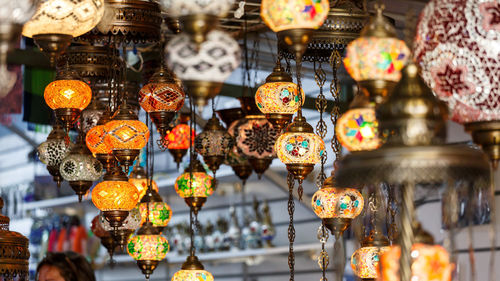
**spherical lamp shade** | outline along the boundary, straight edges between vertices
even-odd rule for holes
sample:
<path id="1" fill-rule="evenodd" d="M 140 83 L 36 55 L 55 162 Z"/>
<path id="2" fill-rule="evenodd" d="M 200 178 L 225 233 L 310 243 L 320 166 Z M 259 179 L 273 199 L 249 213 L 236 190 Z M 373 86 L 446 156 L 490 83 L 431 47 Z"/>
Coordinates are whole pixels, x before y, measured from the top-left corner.
<path id="1" fill-rule="evenodd" d="M 184 103 L 185 94 L 183 90 L 175 83 L 151 83 L 151 82 L 142 87 L 139 93 L 139 102 L 141 106 L 147 113 L 163 111 L 172 112 L 176 112 L 180 110 Z"/>
<path id="2" fill-rule="evenodd" d="M 169 250 L 169 244 L 166 238 L 160 235 L 136 235 L 131 237 L 128 243 L 127 251 L 130 256 L 136 260 L 150 260 L 159 261 L 164 259 Z"/>
<path id="3" fill-rule="evenodd" d="M 271 83 L 266 83 L 259 87 L 255 97 L 256 103 L 262 113 L 267 114 L 279 113 L 280 114 L 294 114 L 299 109 L 301 97 L 298 95 L 297 84 L 290 82 L 273 82 Z M 302 100 L 305 100 L 304 92 L 301 90 Z"/>
<path id="4" fill-rule="evenodd" d="M 175 184 L 175 189 L 177 193 L 181 198 L 198 197 L 207 197 L 213 194 L 214 191 L 213 186 L 213 178 L 205 172 L 193 172 L 192 180 L 191 180 L 189 171 L 186 171 L 177 178 Z"/>
<path id="5" fill-rule="evenodd" d="M 313 133 L 283 133 L 278 139 L 275 144 L 275 150 L 280 161 L 285 164 L 315 164 L 320 161 L 325 149 L 324 141 L 320 137 Z"/>
<path id="6" fill-rule="evenodd" d="M 450 261 L 449 253 L 440 245 L 429 245 L 418 243 L 413 245 L 411 254 L 413 259 L 411 267 L 412 273 L 411 280 L 428 281 L 451 281 L 454 266 Z M 400 281 L 399 270 L 399 259 L 401 255 L 401 251 L 399 246 L 391 246 L 388 250 L 381 255 L 381 267 L 380 265 L 381 272 L 380 276 L 383 281 Z"/>
<path id="7" fill-rule="evenodd" d="M 62 161 L 60 165 L 60 172 L 63 178 L 67 181 L 88 181 L 92 182 L 97 180 L 101 177 L 103 169 L 102 168 L 102 164 L 90 155 L 86 154 L 71 154 Z"/>
<path id="8" fill-rule="evenodd" d="M 104 229 L 104 227 L 100 215 L 96 215 L 92 220 L 91 222 L 91 226 L 90 228 L 92 232 L 95 236 L 99 238 L 106 237 L 110 236 L 110 233 Z"/>
<path id="9" fill-rule="evenodd" d="M 39 3 L 38 8 L 34 16 L 24 26 L 23 35 L 30 38 L 36 35 L 45 34 L 63 34 L 75 37 L 79 36 L 89 31 L 96 26 L 101 19 L 104 13 L 104 0 L 44 0 Z"/>
<path id="10" fill-rule="evenodd" d="M 141 224 L 145 224 L 148 211 L 148 204 L 149 206 L 149 220 L 154 227 L 161 228 L 166 227 L 170 221 L 172 217 L 172 211 L 170 207 L 167 203 L 163 202 L 150 202 L 148 203 L 142 202 L 139 204 L 139 208 L 141 215 Z"/>
<path id="11" fill-rule="evenodd" d="M 217 16 L 222 17 L 226 15 L 231 8 L 234 3 L 234 0 L 211 0 L 207 1 L 189 0 L 162 0 L 161 2 L 165 8 L 169 13 L 170 16 L 174 17 L 178 17 L 191 15 L 208 14 Z"/>
<path id="12" fill-rule="evenodd" d="M 50 139 L 40 144 L 37 148 L 38 156 L 41 162 L 48 166 L 59 166 L 62 161 L 67 155 L 69 152 L 69 139 Z"/>
<path id="13" fill-rule="evenodd" d="M 377 121 L 374 108 L 353 108 L 344 113 L 339 119 L 335 130 L 337 138 L 344 147 L 350 151 L 372 150 L 377 148 L 381 145 L 381 141 L 378 135 L 378 121 Z"/>
<path id="14" fill-rule="evenodd" d="M 232 148 L 234 144 L 233 138 L 220 123 L 219 119 L 215 115 L 210 119 L 209 119 L 204 129 L 195 139 L 195 150 L 201 155 L 211 171 L 215 173 L 224 160 L 226 156 Z"/>
<path id="15" fill-rule="evenodd" d="M 95 186 L 92 191 L 92 201 L 97 208 L 102 211 L 113 211 L 117 210 L 122 211 L 129 211 L 136 207 L 139 200 L 138 192 L 135 186 L 126 181 L 103 181 Z"/>
<path id="16" fill-rule="evenodd" d="M 86 135 L 86 142 L 87 146 L 89 149 L 94 155 L 99 154 L 108 154 L 112 153 L 112 149 L 104 142 L 104 139 L 106 135 L 106 131 L 105 130 L 104 125 L 98 125 L 91 128 Z"/>
<path id="17" fill-rule="evenodd" d="M 190 130 L 190 126 L 186 124 L 181 123 L 174 127 L 166 137 L 166 138 L 168 142 L 168 149 L 189 149 L 190 145 L 190 138 L 192 143 L 194 143 L 195 137 L 195 130 L 193 129 Z M 189 131 L 191 131 L 191 138 L 189 135 Z"/>
<path id="18" fill-rule="evenodd" d="M 201 280 L 206 281 L 214 281 L 214 279 L 213 275 L 209 272 L 205 270 L 181 270 L 177 272 L 176 272 L 172 278 L 172 281 L 197 281 Z"/>
<path id="19" fill-rule="evenodd" d="M 143 148 L 147 143 L 149 138 L 149 130 L 147 126 L 142 122 L 137 120 L 112 120 L 105 125 L 104 129 L 106 132 L 104 139 L 105 143 L 114 150 L 118 150 L 135 149 L 139 150 Z"/>
<path id="20" fill-rule="evenodd" d="M 329 1 L 325 0 L 263 0 L 261 4 L 261 16 L 265 23 L 275 32 L 293 29 L 317 29 L 322 25 L 328 14 L 329 8 Z"/>
<path id="21" fill-rule="evenodd" d="M 363 247 L 355 251 L 351 257 L 351 267 L 354 274 L 363 280 L 367 279 L 372 280 L 376 280 L 378 277 L 379 268 L 380 256 L 390 248 L 388 247 L 380 247 L 371 246 L 367 247 Z"/>
<path id="22" fill-rule="evenodd" d="M 148 179 L 146 178 L 133 178 L 132 175 L 129 179 L 129 183 L 130 183 L 136 187 L 138 191 L 138 194 L 139 198 L 142 198 L 146 193 L 148 189 Z M 152 189 L 157 192 L 158 192 L 158 186 L 157 184 L 153 179 L 152 184 Z"/>
<path id="23" fill-rule="evenodd" d="M 92 96 L 92 92 L 90 86 L 85 83 L 85 82 L 77 80 L 57 80 L 52 82 L 45 88 L 44 93 L 44 98 L 47 104 L 51 109 L 68 108 L 74 108 L 82 110 L 88 106 L 91 100 Z"/>
<path id="24" fill-rule="evenodd" d="M 228 131 L 233 133 L 235 140 L 235 144 L 238 149 L 238 152 L 250 158 L 271 158 L 275 156 L 274 145 L 278 136 L 278 132 L 274 128 L 272 124 L 262 115 L 249 115 L 239 121 L 232 124 Z"/>
<path id="25" fill-rule="evenodd" d="M 362 196 L 358 190 L 350 188 L 322 188 L 313 195 L 311 204 L 313 209 L 317 216 L 323 219 L 338 218 L 353 219 L 359 215 L 362 211 L 364 206 L 364 201 Z"/>

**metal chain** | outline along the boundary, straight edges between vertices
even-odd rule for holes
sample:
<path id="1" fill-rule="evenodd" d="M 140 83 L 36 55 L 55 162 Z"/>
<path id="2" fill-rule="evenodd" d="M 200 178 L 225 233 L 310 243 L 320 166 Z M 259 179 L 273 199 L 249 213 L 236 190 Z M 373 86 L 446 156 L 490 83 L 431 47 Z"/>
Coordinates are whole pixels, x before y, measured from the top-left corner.
<path id="1" fill-rule="evenodd" d="M 316 133 L 323 141 L 326 136 L 327 132 L 327 127 L 326 123 L 323 118 L 323 115 L 327 108 L 327 101 L 325 96 L 323 92 L 323 87 L 326 81 L 326 74 L 322 68 L 322 63 L 320 62 L 317 64 L 315 61 L 314 64 L 315 80 L 319 88 L 319 94 L 315 102 L 315 106 L 320 114 L 319 120 L 316 126 Z M 326 149 L 321 157 L 320 167 L 320 171 L 316 179 L 316 184 L 319 189 L 322 188 L 324 182 L 326 178 L 324 167 L 326 163 L 327 159 Z"/>
<path id="2" fill-rule="evenodd" d="M 288 264 L 290 271 L 290 281 L 294 281 L 295 265 L 295 256 L 293 248 L 295 237 L 295 230 L 293 221 L 294 217 L 295 205 L 293 196 L 294 180 L 294 176 L 290 173 L 288 173 L 287 181 L 289 190 L 288 207 L 288 211 L 290 219 L 288 230 L 289 248 Z"/>
<path id="3" fill-rule="evenodd" d="M 330 85 L 330 91 L 332 95 L 333 99 L 333 108 L 331 112 L 331 120 L 334 127 L 333 136 L 331 144 L 333 150 L 335 154 L 335 158 L 334 167 L 336 162 L 338 161 L 341 155 L 342 149 L 335 132 L 336 127 L 338 119 L 340 116 L 340 83 L 337 74 L 337 70 L 339 69 L 341 61 L 341 55 L 338 50 L 334 50 L 330 57 L 330 64 L 332 68 L 333 78 Z"/>
<path id="4" fill-rule="evenodd" d="M 286 65 L 285 68 L 285 72 L 291 76 L 292 76 L 291 63 L 290 59 L 288 57 L 284 56 L 283 56 L 285 60 Z"/>
<path id="5" fill-rule="evenodd" d="M 298 93 L 302 93 L 301 74 L 302 62 L 299 57 L 296 61 L 296 71 L 297 89 Z M 303 193 L 303 184 L 302 186 L 303 180 L 299 178 L 298 183 L 299 183 L 298 188 L 298 196 L 300 201 L 302 201 Z M 298 116 L 302 116 L 302 110 L 303 98 L 301 94 L 299 94 L 299 103 Z"/>
<path id="6" fill-rule="evenodd" d="M 411 266 L 412 262 L 411 252 L 412 246 L 414 242 L 414 235 L 412 226 L 415 213 L 414 204 L 414 190 L 415 190 L 413 182 L 409 182 L 404 185 L 402 189 L 401 215 L 400 217 L 401 233 L 399 237 L 399 243 L 401 247 L 400 268 L 400 281 L 410 281 L 412 274 Z"/>
<path id="7" fill-rule="evenodd" d="M 323 222 L 322 225 L 318 227 L 317 237 L 321 244 L 321 251 L 318 257 L 317 261 L 319 266 L 322 270 L 322 277 L 320 281 L 327 281 L 326 275 L 326 271 L 328 267 L 329 263 L 329 258 L 328 254 L 326 250 L 326 244 L 328 240 L 329 236 L 328 232 Z"/>
<path id="8" fill-rule="evenodd" d="M 388 231 L 388 237 L 391 242 L 391 244 L 395 244 L 398 230 L 397 231 L 396 218 L 395 220 L 396 214 L 396 209 L 397 203 L 395 193 L 395 189 L 394 187 L 389 185 L 388 188 L 388 207 L 387 209 L 390 215 L 386 217 L 390 218 L 390 224 L 388 221 L 387 224 L 389 226 Z"/>

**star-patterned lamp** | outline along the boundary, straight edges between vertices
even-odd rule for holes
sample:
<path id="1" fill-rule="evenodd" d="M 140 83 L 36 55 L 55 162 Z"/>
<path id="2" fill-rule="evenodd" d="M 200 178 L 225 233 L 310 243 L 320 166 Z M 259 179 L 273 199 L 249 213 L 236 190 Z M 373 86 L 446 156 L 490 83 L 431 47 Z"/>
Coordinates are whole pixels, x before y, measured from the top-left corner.
<path id="1" fill-rule="evenodd" d="M 389 240 L 382 234 L 376 230 L 372 230 L 370 235 L 365 238 L 361 243 L 361 247 L 355 251 L 351 257 L 351 267 L 355 275 L 360 278 L 364 281 L 371 281 L 376 280 L 379 276 L 379 268 L 380 256 L 386 252 L 389 248 Z"/>
<path id="2" fill-rule="evenodd" d="M 141 224 L 143 225 L 147 222 L 146 218 L 149 213 L 149 222 L 161 233 L 171 220 L 172 216 L 172 211 L 169 205 L 165 203 L 157 191 L 152 190 L 151 192 L 147 192 L 140 202 L 138 207 L 140 211 L 141 215 Z M 147 210 L 149 206 L 149 211 Z"/>
<path id="3" fill-rule="evenodd" d="M 186 204 L 196 213 L 199 211 L 209 196 L 213 194 L 215 185 L 214 180 L 211 176 L 207 174 L 203 166 L 199 160 L 195 159 L 176 180 L 175 185 L 175 189 L 178 195 L 185 200 Z"/>

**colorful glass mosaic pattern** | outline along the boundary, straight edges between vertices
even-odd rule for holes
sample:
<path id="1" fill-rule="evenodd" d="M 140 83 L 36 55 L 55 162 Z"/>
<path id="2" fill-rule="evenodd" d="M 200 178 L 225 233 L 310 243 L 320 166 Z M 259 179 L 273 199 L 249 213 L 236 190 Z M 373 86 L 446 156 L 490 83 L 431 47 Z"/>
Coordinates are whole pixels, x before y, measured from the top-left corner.
<path id="1" fill-rule="evenodd" d="M 139 196 L 140 200 L 146 193 L 148 188 L 148 180 L 147 178 L 143 178 L 137 179 L 139 178 L 134 178 L 130 177 L 128 181 L 136 187 L 138 191 Z M 158 187 L 157 183 L 153 180 L 152 181 L 152 189 L 158 192 Z"/>
<path id="2" fill-rule="evenodd" d="M 123 210 L 129 211 L 136 207 L 139 200 L 138 195 L 138 191 L 133 185 L 126 181 L 103 181 L 98 184 L 93 188 L 92 193 L 92 201 L 97 208 L 102 211 Z"/>
<path id="3" fill-rule="evenodd" d="M 500 88 L 500 2 L 490 0 L 431 0 L 427 4 L 420 15 L 416 33 L 414 54 L 416 61 L 420 64 L 422 77 L 435 94 L 449 106 L 451 119 L 460 123 L 500 120 L 500 102 L 499 98 Z"/>
<path id="4" fill-rule="evenodd" d="M 278 136 L 278 131 L 274 129 L 272 124 L 262 115 L 250 115 L 232 124 L 228 130 L 235 139 L 235 144 L 238 149 L 238 153 L 242 154 L 250 158 L 252 157 L 261 159 L 266 158 L 270 158 L 275 156 L 274 145 Z"/>
<path id="5" fill-rule="evenodd" d="M 283 133 L 276 142 L 275 147 L 278 158 L 285 164 L 315 164 L 320 161 L 325 149 L 324 141 L 320 137 L 313 133 Z"/>
<path id="6" fill-rule="evenodd" d="M 149 220 L 154 227 L 163 227 L 167 226 L 171 219 L 172 215 L 172 211 L 170 207 L 167 203 L 163 202 L 150 202 L 148 203 L 140 203 L 139 208 L 141 215 L 141 225 L 146 222 L 147 212 L 147 206 L 149 203 Z"/>
<path id="7" fill-rule="evenodd" d="M 97 181 L 101 176 L 103 171 L 102 164 L 92 156 L 88 154 L 71 154 L 64 158 L 60 165 L 60 173 L 64 180 L 69 181 Z"/>
<path id="8" fill-rule="evenodd" d="M 68 108 L 75 108 L 81 110 L 85 109 L 89 105 L 91 101 L 92 95 L 91 87 L 82 81 L 76 80 L 57 80 L 52 82 L 45 88 L 44 93 L 44 98 L 47 104 L 51 109 Z"/>
<path id="9" fill-rule="evenodd" d="M 295 83 L 287 82 L 274 82 L 272 83 L 266 83 L 259 87 L 256 93 L 255 98 L 256 103 L 261 112 L 265 114 L 277 113 L 282 114 L 294 114 L 298 109 L 300 104 L 300 100 L 304 101 L 305 99 L 304 93 L 302 90 L 302 99 L 297 93 L 297 86 Z"/>
<path id="10" fill-rule="evenodd" d="M 445 249 L 445 248 L 439 245 L 429 245 L 417 243 L 413 245 L 411 254 L 413 258 L 413 262 L 411 267 L 412 271 L 412 275 L 411 280 L 428 281 L 451 281 L 453 271 L 455 266 L 451 263 L 449 255 Z M 380 268 L 381 272 L 380 276 L 382 281 L 400 281 L 399 270 L 399 260 L 401 253 L 399 246 L 391 246 L 388 250 L 381 255 L 381 264 Z"/>
<path id="11" fill-rule="evenodd" d="M 378 135 L 378 122 L 376 118 L 375 110 L 371 108 L 356 108 L 354 109 L 350 109 L 339 118 L 336 128 L 336 134 L 341 144 L 350 151 L 372 150 L 380 147 L 381 141 Z"/>
<path id="12" fill-rule="evenodd" d="M 184 103 L 185 97 L 184 91 L 175 83 L 147 83 L 139 92 L 139 102 L 142 108 L 147 112 L 157 112 L 159 111 L 176 112 L 180 110 Z"/>
<path id="13" fill-rule="evenodd" d="M 130 256 L 136 260 L 149 260 L 160 261 L 164 259 L 170 248 L 169 244 L 166 238 L 160 235 L 135 235 L 129 239 L 127 247 L 127 251 Z"/>
<path id="14" fill-rule="evenodd" d="M 378 270 L 380 259 L 380 255 L 385 252 L 390 248 L 388 247 L 362 247 L 354 252 L 351 258 L 351 267 L 355 275 L 361 278 L 366 279 L 377 279 L 379 270 Z"/>
<path id="15" fill-rule="evenodd" d="M 189 149 L 190 145 L 190 138 L 189 133 L 190 129 L 189 125 L 185 124 L 178 124 L 178 125 L 174 127 L 166 137 L 166 138 L 168 142 L 168 149 Z M 195 136 L 195 132 L 192 128 L 191 131 L 191 142 L 194 143 Z"/>
<path id="16" fill-rule="evenodd" d="M 106 145 L 114 150 L 135 149 L 141 149 L 147 144 L 149 137 L 150 132 L 147 126 L 143 122 L 136 120 L 113 120 L 107 123 L 106 123 L 104 128 L 107 133 L 104 138 Z"/>
<path id="17" fill-rule="evenodd" d="M 244 156 L 238 153 L 237 150 L 238 150 L 237 147 L 233 146 L 233 147 L 228 153 L 224 161 L 224 164 L 231 166 L 238 165 L 240 165 L 246 162 L 248 162 L 248 159 Z"/>
<path id="18" fill-rule="evenodd" d="M 69 140 L 52 139 L 48 139 L 48 140 L 40 144 L 37 148 L 38 156 L 40 161 L 48 166 L 59 166 L 63 159 L 68 155 L 69 151 Z"/>
<path id="19" fill-rule="evenodd" d="M 195 149 L 198 153 L 204 157 L 207 156 L 226 156 L 233 146 L 234 142 L 233 138 L 225 131 L 206 130 L 199 134 L 195 139 Z"/>
<path id="20" fill-rule="evenodd" d="M 401 77 L 401 69 L 404 67 L 410 56 L 410 51 L 403 41 L 393 38 L 360 37 L 349 44 L 347 48 L 346 56 L 344 59 L 344 66 L 352 78 L 357 81 L 374 80 L 399 81 Z"/>
<path id="21" fill-rule="evenodd" d="M 293 29 L 317 29 L 322 25 L 328 14 L 329 8 L 329 0 L 262 0 L 261 7 L 261 17 L 268 26 L 275 32 Z"/>
<path id="22" fill-rule="evenodd" d="M 138 208 L 131 209 L 128 215 L 122 223 L 123 224 L 116 229 L 120 230 L 136 230 L 141 224 L 141 214 Z M 101 212 L 101 219 L 100 217 L 103 226 L 106 231 L 111 232 L 109 231 L 114 231 L 114 229 L 104 217 Z"/>
<path id="23" fill-rule="evenodd" d="M 214 277 L 213 276 L 210 272 L 203 270 L 181 270 L 177 272 L 176 272 L 172 278 L 172 281 L 214 281 Z"/>
<path id="24" fill-rule="evenodd" d="M 214 191 L 213 186 L 213 178 L 206 173 L 202 172 L 196 172 L 192 173 L 193 179 L 191 181 L 189 172 L 180 175 L 176 180 L 175 185 L 175 189 L 178 195 L 183 198 L 194 197 L 207 197 L 213 194 Z"/>
<path id="25" fill-rule="evenodd" d="M 364 201 L 362 196 L 358 190 L 350 188 L 321 188 L 313 195 L 311 204 L 314 211 L 319 218 L 345 218 L 352 219 L 358 216 L 362 212 L 364 205 Z"/>
<path id="26" fill-rule="evenodd" d="M 106 132 L 104 128 L 104 125 L 97 125 L 90 129 L 86 135 L 86 144 L 89 149 L 94 155 L 97 154 L 108 154 L 112 153 L 112 149 L 106 144 L 104 140 L 106 135 Z"/>

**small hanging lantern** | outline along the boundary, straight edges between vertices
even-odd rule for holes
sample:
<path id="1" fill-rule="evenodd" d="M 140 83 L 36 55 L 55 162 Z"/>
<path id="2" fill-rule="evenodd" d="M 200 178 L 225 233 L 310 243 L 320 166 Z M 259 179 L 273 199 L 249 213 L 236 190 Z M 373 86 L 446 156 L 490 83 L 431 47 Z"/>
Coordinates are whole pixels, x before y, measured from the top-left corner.
<path id="1" fill-rule="evenodd" d="M 378 276 L 379 268 L 380 256 L 386 252 L 389 248 L 389 240 L 382 234 L 376 230 L 372 230 L 369 235 L 361 242 L 361 247 L 355 251 L 351 257 L 351 266 L 354 274 L 360 278 L 364 281 L 370 281 L 377 280 Z"/>
<path id="2" fill-rule="evenodd" d="M 172 278 L 172 281 L 197 281 L 201 280 L 206 281 L 214 281 L 214 278 L 212 274 L 204 269 L 204 267 L 195 255 L 190 255 L 183 264 L 180 271 L 176 272 Z"/>
<path id="3" fill-rule="evenodd" d="M 183 198 L 188 206 L 193 209 L 193 210 L 196 215 L 206 201 L 208 196 L 212 195 L 214 191 L 214 187 L 215 183 L 213 178 L 207 174 L 203 166 L 199 160 L 195 159 L 176 180 L 175 185 L 175 189 L 178 195 Z M 192 179 L 190 178 L 192 173 Z"/>
<path id="4" fill-rule="evenodd" d="M 80 116 L 82 110 L 88 106 L 92 98 L 92 91 L 89 85 L 82 81 L 81 80 L 77 72 L 69 68 L 68 63 L 64 68 L 57 73 L 56 79 L 47 86 L 44 91 L 44 98 L 48 106 L 55 111 L 57 119 L 65 125 L 67 133 L 68 132 Z"/>
<path id="5" fill-rule="evenodd" d="M 62 126 L 56 123 L 53 128 L 46 141 L 41 144 L 37 147 L 38 156 L 41 162 L 47 166 L 47 169 L 52 176 L 59 188 L 63 179 L 60 173 L 60 169 L 59 169 L 61 161 L 66 157 L 69 152 L 69 145 L 70 141 L 68 135 L 64 131 Z"/>
<path id="6" fill-rule="evenodd" d="M 121 226 L 116 228 L 112 227 L 108 221 L 104 218 L 102 214 L 100 216 L 100 220 L 105 231 L 110 234 L 114 241 L 114 246 L 118 245 L 123 250 L 127 245 L 128 241 L 130 237 L 136 229 L 140 227 L 142 217 L 138 209 L 136 207 L 130 211 L 128 215 L 123 222 Z"/>
<path id="7" fill-rule="evenodd" d="M 92 201 L 97 208 L 102 211 L 104 216 L 111 226 L 115 228 L 119 227 L 128 215 L 129 211 L 136 207 L 139 200 L 138 196 L 138 192 L 135 186 L 129 183 L 127 177 L 120 167 L 116 167 L 112 170 L 108 170 L 104 176 L 103 181 L 95 186 L 92 191 Z"/>
<path id="8" fill-rule="evenodd" d="M 195 139 L 195 150 L 202 156 L 204 161 L 208 166 L 211 171 L 215 174 L 227 155 L 234 145 L 234 141 L 232 137 L 222 125 L 217 117 L 216 117 L 214 112 L 213 116 L 207 122 L 203 130 Z"/>
<path id="9" fill-rule="evenodd" d="M 82 121 L 81 122 L 81 127 L 83 134 L 87 134 L 90 129 L 96 126 L 102 116 L 106 110 L 104 106 L 102 104 L 96 97 L 96 95 L 92 95 L 92 98 L 90 104 L 82 111 L 81 116 Z"/>
<path id="10" fill-rule="evenodd" d="M 141 215 L 141 225 L 143 225 L 147 222 L 146 218 L 149 213 L 149 221 L 153 227 L 157 229 L 160 234 L 171 220 L 172 216 L 172 211 L 169 205 L 165 203 L 158 192 L 154 190 L 150 192 L 147 192 L 140 202 L 138 207 Z"/>
<path id="11" fill-rule="evenodd" d="M 86 134 L 86 144 L 89 149 L 96 158 L 96 159 L 100 161 L 103 166 L 107 171 L 112 169 L 115 166 L 116 162 L 115 158 L 112 154 L 112 149 L 106 144 L 104 140 L 106 133 L 104 126 L 107 122 L 109 122 L 111 117 L 110 112 L 106 110 L 100 118 L 96 126 L 92 127 Z"/>
<path id="12" fill-rule="evenodd" d="M 166 68 L 162 65 L 158 71 L 154 73 L 149 81 L 139 92 L 139 102 L 141 106 L 149 115 L 152 121 L 155 125 L 160 135 L 160 145 L 165 146 L 165 138 L 170 128 L 169 124 L 175 116 L 176 112 L 180 110 L 184 103 L 185 95 L 183 90 L 176 82 Z"/>
<path id="13" fill-rule="evenodd" d="M 133 184 L 137 189 L 138 190 L 139 198 L 142 199 L 143 197 L 147 192 L 148 186 L 148 182 L 147 175 L 145 170 L 143 166 L 135 165 L 129 176 L 129 183 Z M 158 192 L 158 187 L 157 183 L 153 180 L 151 181 L 152 189 L 157 192 Z"/>
<path id="14" fill-rule="evenodd" d="M 293 114 L 297 112 L 300 106 L 300 100 L 305 101 L 304 91 L 301 91 L 301 97 L 299 96 L 297 86 L 290 75 L 284 71 L 279 60 L 278 61 L 273 71 L 266 79 L 266 83 L 259 87 L 255 95 L 255 99 L 257 106 L 261 112 L 265 114 L 267 119 L 272 123 L 274 128 L 281 131 L 287 126 L 292 119 Z"/>
<path id="15" fill-rule="evenodd" d="M 82 197 L 88 192 L 94 181 L 97 181 L 101 176 L 103 171 L 102 164 L 92 156 L 90 152 L 83 142 L 79 141 L 71 150 L 67 157 L 64 158 L 60 165 L 60 173 L 64 180 L 66 180 L 78 196 L 80 202 L 82 201 Z"/>
<path id="16" fill-rule="evenodd" d="M 100 239 L 101 243 L 107 250 L 111 260 L 112 260 L 116 246 L 117 246 L 114 240 L 109 232 L 105 230 L 101 220 L 101 215 L 98 214 L 92 219 L 90 228 L 93 234 Z"/>
<path id="17" fill-rule="evenodd" d="M 344 59 L 344 65 L 347 71 L 353 79 L 357 81 L 363 92 L 369 99 L 379 105 L 392 91 L 392 90 L 401 77 L 401 71 L 410 57 L 410 51 L 402 40 L 397 39 L 395 28 L 382 14 L 384 7 L 376 5 L 377 13 L 363 29 L 361 32 L 360 37 L 350 43 L 347 47 L 346 56 Z"/>
<path id="18" fill-rule="evenodd" d="M 190 128 L 190 127 L 187 123 L 190 118 L 188 114 L 181 114 L 179 118 L 181 123 L 176 126 L 168 133 L 166 137 L 166 141 L 168 144 L 168 148 L 169 152 L 173 157 L 177 165 L 177 169 L 182 161 L 182 159 L 187 152 L 190 146 L 190 141 L 194 144 L 195 134 L 195 130 Z M 191 131 L 191 136 L 189 135 Z"/>
<path id="19" fill-rule="evenodd" d="M 111 148 L 116 159 L 125 167 L 125 171 L 128 173 L 129 169 L 139 154 L 141 149 L 147 144 L 150 132 L 147 126 L 143 122 L 139 121 L 136 113 L 125 102 L 117 111 L 109 122 L 104 127 L 105 133 L 104 141 L 107 146 Z"/>
<path id="20" fill-rule="evenodd" d="M 159 261 L 163 260 L 168 252 L 170 247 L 166 238 L 160 235 L 158 231 L 153 227 L 151 223 L 147 223 L 138 229 L 137 234 L 133 236 L 129 239 L 127 249 L 128 254 L 137 261 L 137 264 L 148 281 L 150 276 L 154 271 L 158 265 Z"/>

